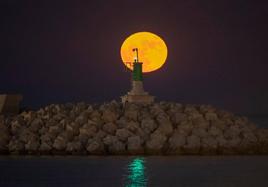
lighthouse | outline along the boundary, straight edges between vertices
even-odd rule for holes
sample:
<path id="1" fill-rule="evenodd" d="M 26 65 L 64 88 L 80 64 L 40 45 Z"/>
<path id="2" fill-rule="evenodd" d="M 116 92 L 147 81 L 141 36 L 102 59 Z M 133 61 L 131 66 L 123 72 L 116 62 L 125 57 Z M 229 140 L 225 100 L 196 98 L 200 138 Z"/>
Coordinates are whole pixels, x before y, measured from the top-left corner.
<path id="1" fill-rule="evenodd" d="M 142 63 L 143 64 L 142 62 L 139 62 L 139 59 L 138 48 L 134 48 L 133 50 L 134 54 L 134 62 L 129 62 L 128 64 L 133 67 L 132 74 L 132 79 L 131 81 L 132 85 L 132 89 L 125 95 L 121 97 L 123 105 L 124 104 L 128 102 L 129 103 L 134 103 L 149 104 L 153 102 L 154 100 L 154 96 L 149 95 L 149 93 L 144 91 L 143 84 Z"/>

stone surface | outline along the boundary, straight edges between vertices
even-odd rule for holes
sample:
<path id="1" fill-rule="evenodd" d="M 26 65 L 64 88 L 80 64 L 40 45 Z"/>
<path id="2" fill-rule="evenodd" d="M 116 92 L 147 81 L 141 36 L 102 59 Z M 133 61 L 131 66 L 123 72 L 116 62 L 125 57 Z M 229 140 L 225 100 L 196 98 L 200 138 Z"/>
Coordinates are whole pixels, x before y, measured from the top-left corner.
<path id="1" fill-rule="evenodd" d="M 100 105 L 89 105 L 85 103 L 79 103 L 75 104 L 69 103 L 63 105 L 52 104 L 36 111 L 24 111 L 18 115 L 8 116 L 0 115 L 0 154 L 87 154 L 91 155 L 104 154 L 165 154 L 177 155 L 186 154 L 200 154 L 204 155 L 219 154 L 268 154 L 268 130 L 258 128 L 244 116 L 237 116 L 229 112 L 217 109 L 209 105 L 183 105 L 178 103 L 166 102 L 154 103 L 147 105 L 129 103 L 124 106 L 116 101 L 114 101 Z"/>
<path id="2" fill-rule="evenodd" d="M 144 153 L 144 148 L 142 146 L 142 141 L 140 137 L 138 136 L 132 136 L 128 138 L 127 145 L 127 149 L 130 154 L 140 154 Z"/>

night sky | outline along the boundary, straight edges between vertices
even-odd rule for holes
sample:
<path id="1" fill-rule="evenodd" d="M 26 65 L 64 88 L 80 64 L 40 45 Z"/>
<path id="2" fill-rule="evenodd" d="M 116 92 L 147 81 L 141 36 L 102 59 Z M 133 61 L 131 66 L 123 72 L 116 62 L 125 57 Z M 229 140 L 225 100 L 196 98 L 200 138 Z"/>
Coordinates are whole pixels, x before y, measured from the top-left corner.
<path id="1" fill-rule="evenodd" d="M 158 100 L 174 101 L 182 103 L 210 104 L 233 112 L 247 114 L 268 114 L 268 10 L 268 1 L 226 0 L 177 0 L 171 1 L 167 0 L 159 1 L 130 0 L 114 1 L 110 0 L 80 1 L 55 1 L 1 0 L 0 5 L 0 46 L 1 50 L 0 69 L 0 93 L 21 93 L 24 97 L 22 105 L 29 107 L 36 108 L 53 103 L 75 102 L 84 101 L 89 103 L 109 101 L 113 99 L 119 100 L 130 88 L 130 72 L 127 72 L 120 58 L 120 47 L 126 37 L 133 33 L 141 31 L 148 31 L 159 35 L 164 39 L 168 47 L 168 58 L 166 64 L 160 69 L 144 76 L 145 90 L 156 96 Z"/>

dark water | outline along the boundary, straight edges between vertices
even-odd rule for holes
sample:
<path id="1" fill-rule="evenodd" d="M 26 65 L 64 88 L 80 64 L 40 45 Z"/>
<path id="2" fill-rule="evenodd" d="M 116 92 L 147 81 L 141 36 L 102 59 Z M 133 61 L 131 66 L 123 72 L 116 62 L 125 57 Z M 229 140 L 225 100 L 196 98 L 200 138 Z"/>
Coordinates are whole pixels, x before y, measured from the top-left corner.
<path id="1" fill-rule="evenodd" d="M 255 156 L 197 157 L 182 156 L 180 157 L 162 157 L 157 157 L 0 157 L 0 186 L 95 186 L 103 186 L 114 187 L 119 186 L 138 187 L 151 186 L 155 187 L 182 186 L 222 187 L 251 186 L 257 187 L 262 186 L 268 186 L 268 156 Z"/>

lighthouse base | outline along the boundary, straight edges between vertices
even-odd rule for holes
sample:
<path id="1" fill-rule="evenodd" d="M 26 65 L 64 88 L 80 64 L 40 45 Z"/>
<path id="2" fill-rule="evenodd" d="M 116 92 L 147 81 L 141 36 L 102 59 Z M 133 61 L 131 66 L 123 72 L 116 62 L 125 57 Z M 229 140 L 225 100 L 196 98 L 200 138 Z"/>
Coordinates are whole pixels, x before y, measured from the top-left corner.
<path id="1" fill-rule="evenodd" d="M 154 102 L 154 96 L 146 95 L 131 95 L 127 94 L 127 95 L 121 97 L 122 101 L 122 103 L 134 103 L 149 104 L 153 102 Z"/>
<path id="2" fill-rule="evenodd" d="M 121 97 L 122 101 L 122 103 L 138 103 L 149 104 L 153 102 L 154 102 L 154 96 L 149 95 L 147 91 L 146 93 L 143 88 L 143 82 L 141 81 L 132 81 L 132 89 L 131 91 L 127 93 L 127 95 Z"/>

